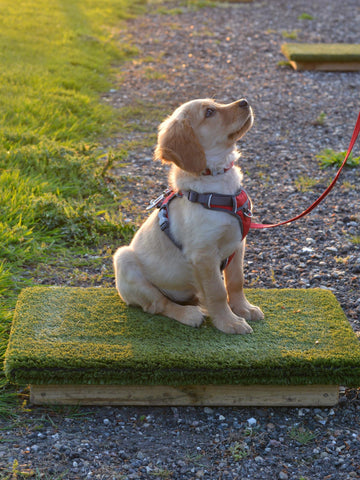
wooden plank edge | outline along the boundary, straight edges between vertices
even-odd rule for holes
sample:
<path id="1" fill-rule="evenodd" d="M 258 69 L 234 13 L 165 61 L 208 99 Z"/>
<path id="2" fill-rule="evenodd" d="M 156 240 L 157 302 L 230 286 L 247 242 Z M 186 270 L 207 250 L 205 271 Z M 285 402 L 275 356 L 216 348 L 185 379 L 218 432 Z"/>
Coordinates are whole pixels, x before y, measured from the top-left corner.
<path id="1" fill-rule="evenodd" d="M 173 386 L 160 385 L 154 386 L 144 385 L 30 385 L 30 400 L 33 405 L 50 404 L 73 405 L 107 405 L 118 406 L 122 405 L 143 406 L 268 406 L 333 406 L 338 403 L 339 393 L 339 385 L 305 385 L 293 386 L 271 385 L 254 385 L 250 386 L 236 385 L 209 385 Z"/>
<path id="2" fill-rule="evenodd" d="M 348 62 L 323 62 L 317 61 L 319 62 L 314 61 L 310 62 L 296 61 L 290 60 L 290 64 L 295 70 L 300 71 L 308 70 L 325 71 L 336 71 L 345 72 L 360 71 L 360 61 Z"/>

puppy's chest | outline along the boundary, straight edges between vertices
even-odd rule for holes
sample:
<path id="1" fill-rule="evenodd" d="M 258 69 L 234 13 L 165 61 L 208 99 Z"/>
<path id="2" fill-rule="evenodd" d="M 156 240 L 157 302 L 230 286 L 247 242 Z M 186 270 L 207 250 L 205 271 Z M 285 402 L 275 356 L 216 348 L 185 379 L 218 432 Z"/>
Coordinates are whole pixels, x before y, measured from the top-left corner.
<path id="1" fill-rule="evenodd" d="M 181 239 L 183 245 L 192 245 L 193 248 L 201 248 L 205 245 L 213 245 L 220 249 L 225 248 L 234 248 L 242 239 L 242 230 L 237 219 L 233 215 L 229 215 L 228 212 L 219 210 L 209 210 L 198 204 L 192 204 L 184 199 L 175 206 L 172 225 L 174 235 Z"/>

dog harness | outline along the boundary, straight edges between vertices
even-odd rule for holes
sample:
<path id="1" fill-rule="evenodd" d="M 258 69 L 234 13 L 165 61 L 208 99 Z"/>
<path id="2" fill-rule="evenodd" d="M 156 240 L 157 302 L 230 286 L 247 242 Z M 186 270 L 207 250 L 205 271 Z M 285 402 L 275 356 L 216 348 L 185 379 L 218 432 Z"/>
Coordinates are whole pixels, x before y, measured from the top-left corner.
<path id="1" fill-rule="evenodd" d="M 151 207 L 156 206 L 159 210 L 158 216 L 160 228 L 181 251 L 182 246 L 172 235 L 170 229 L 169 205 L 177 197 L 184 197 L 191 202 L 200 204 L 207 209 L 225 212 L 235 217 L 238 221 L 243 240 L 249 231 L 250 227 L 252 214 L 251 210 L 252 206 L 251 201 L 244 189 L 241 189 L 233 195 L 220 194 L 216 193 L 199 193 L 191 190 L 182 192 L 178 192 L 168 189 L 159 197 L 151 203 Z M 235 253 L 221 262 L 221 270 L 225 269 L 232 259 Z"/>

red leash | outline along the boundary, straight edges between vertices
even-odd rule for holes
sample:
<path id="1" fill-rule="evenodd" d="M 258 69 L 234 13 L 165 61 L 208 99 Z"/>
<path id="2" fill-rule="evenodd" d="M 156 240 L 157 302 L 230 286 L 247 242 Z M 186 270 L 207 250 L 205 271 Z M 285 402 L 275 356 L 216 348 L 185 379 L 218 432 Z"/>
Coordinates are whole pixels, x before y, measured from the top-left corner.
<path id="1" fill-rule="evenodd" d="M 271 228 L 283 225 L 292 222 L 301 218 L 309 213 L 327 196 L 334 186 L 342 170 L 346 163 L 356 141 L 360 131 L 360 113 L 359 113 L 349 146 L 345 157 L 342 164 L 332 182 L 317 200 L 309 207 L 300 214 L 288 220 L 274 224 L 267 224 L 251 223 L 250 226 L 251 229 L 260 229 Z"/>

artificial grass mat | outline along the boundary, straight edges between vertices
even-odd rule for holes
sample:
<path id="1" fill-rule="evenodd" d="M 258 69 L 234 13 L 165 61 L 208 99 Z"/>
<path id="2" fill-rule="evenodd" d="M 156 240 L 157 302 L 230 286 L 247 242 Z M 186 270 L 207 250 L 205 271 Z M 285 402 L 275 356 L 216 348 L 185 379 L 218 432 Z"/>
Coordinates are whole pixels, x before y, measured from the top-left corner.
<path id="1" fill-rule="evenodd" d="M 18 299 L 5 361 L 5 373 L 12 382 L 20 384 L 91 384 L 148 385 L 264 384 L 287 385 L 323 384 L 360 386 L 360 345 L 338 302 L 330 291 L 319 289 L 247 289 L 247 298 L 262 308 L 265 314 L 265 320 L 251 323 L 255 333 L 248 335 L 228 335 L 216 330 L 208 320 L 197 330 L 162 316 L 147 314 L 138 308 L 126 306 L 113 288 L 34 287 L 23 290 Z"/>
<path id="2" fill-rule="evenodd" d="M 341 63 L 352 62 L 356 62 L 360 61 L 360 44 L 344 44 L 338 43 L 332 44 L 320 43 L 316 44 L 296 43 L 284 43 L 281 48 L 282 52 L 289 60 L 297 62 L 337 62 Z"/>

